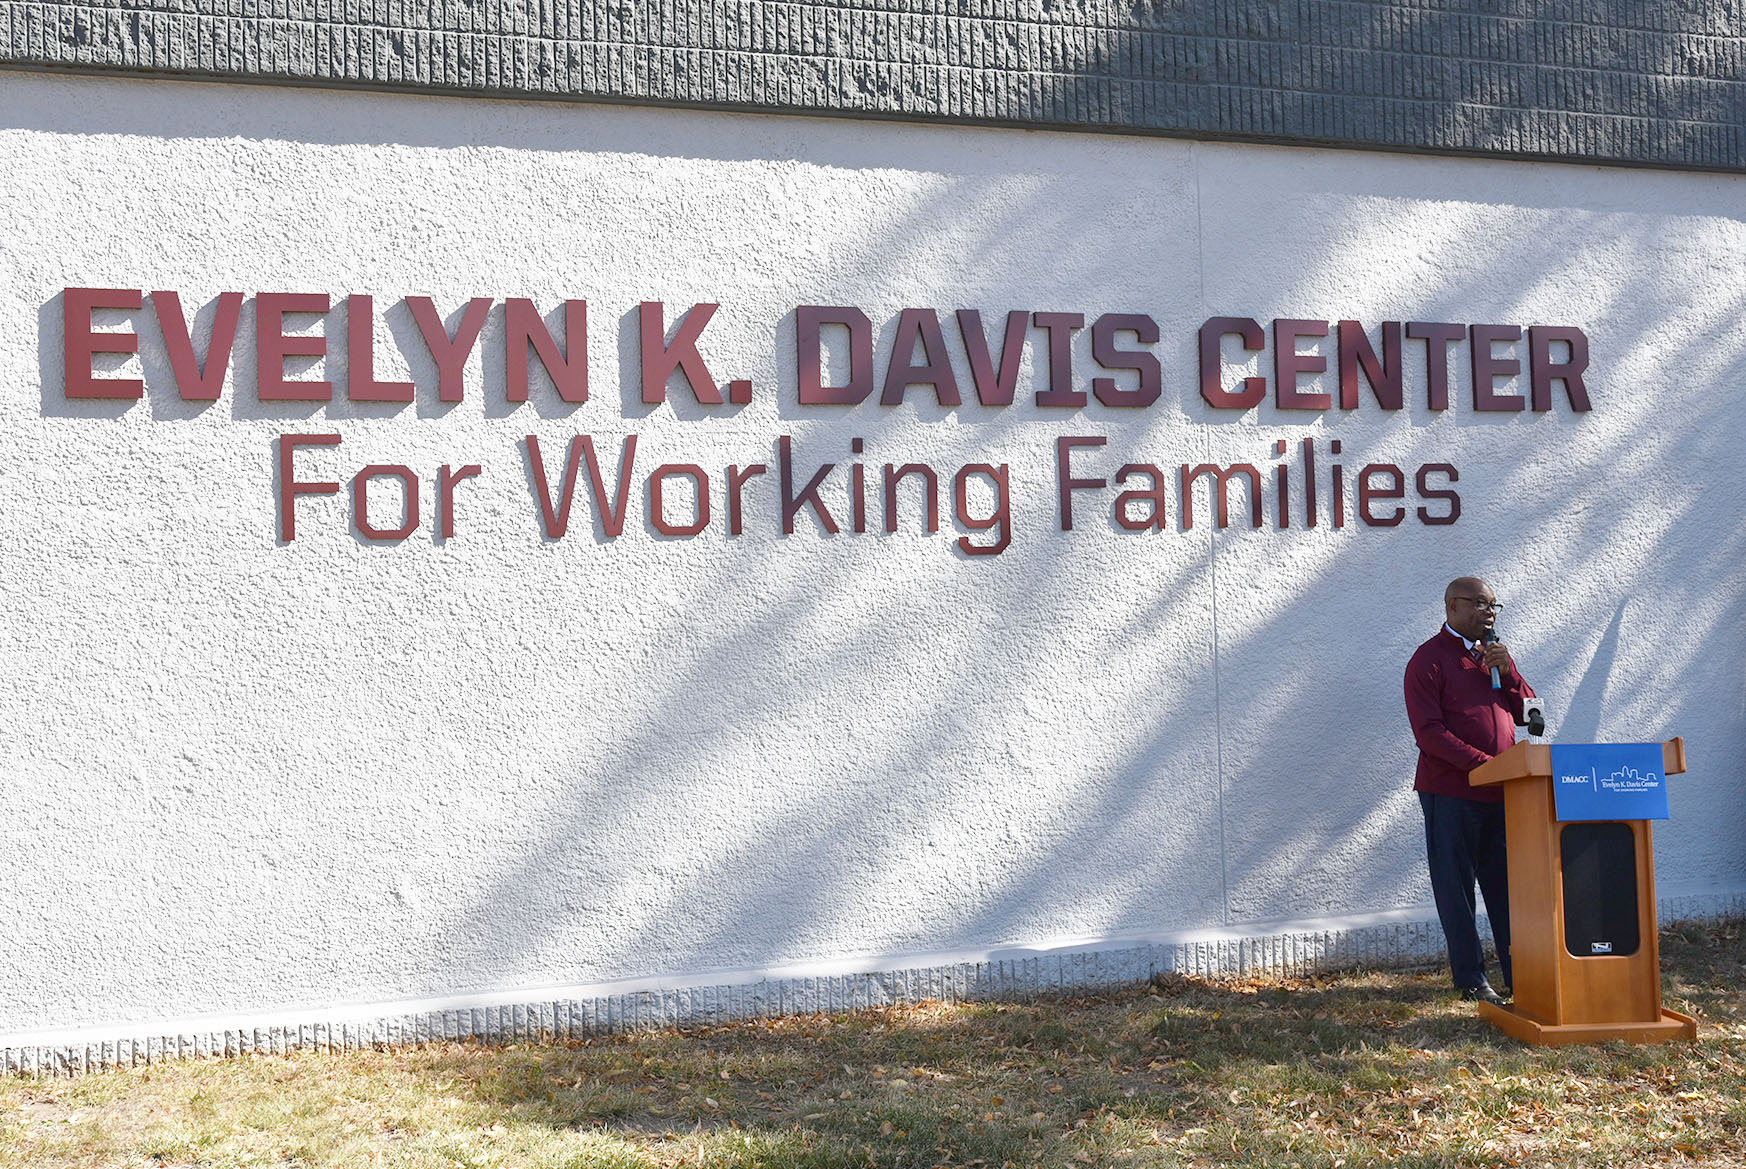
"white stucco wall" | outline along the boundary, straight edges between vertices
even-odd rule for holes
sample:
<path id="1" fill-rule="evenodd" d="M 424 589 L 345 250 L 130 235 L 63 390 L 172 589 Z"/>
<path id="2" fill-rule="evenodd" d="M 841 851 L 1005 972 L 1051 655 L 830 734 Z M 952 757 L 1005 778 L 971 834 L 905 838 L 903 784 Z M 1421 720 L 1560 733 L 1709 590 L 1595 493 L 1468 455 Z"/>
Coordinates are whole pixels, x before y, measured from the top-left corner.
<path id="1" fill-rule="evenodd" d="M 1439 625 L 1444 581 L 1476 570 L 1510 603 L 1504 633 L 1565 741 L 1687 739 L 1691 761 L 1656 837 L 1662 892 L 1746 889 L 1746 499 L 1736 446 L 1746 419 L 1746 179 L 1039 133 L 0 74 L 0 926 L 0 1032 L 954 951 L 1419 909 L 1429 902 L 1399 675 L 1407 655 Z M 792 311 L 799 304 L 862 306 L 887 344 L 901 307 L 938 308 L 967 394 L 951 309 L 1150 313 L 1162 327 L 1163 399 L 1146 411 L 1038 409 L 1029 355 L 1015 406 L 797 406 Z M 1211 315 L 1402 320 L 1579 325 L 1591 339 L 1593 412 L 1479 416 L 1469 407 L 1466 348 L 1451 348 L 1452 410 L 1425 409 L 1423 343 L 1407 342 L 1407 410 L 1214 412 L 1198 396 L 1194 332 Z M 1275 465 L 1273 440 L 1340 439 L 1345 461 L 1459 466 L 1457 525 L 1274 529 L 1193 527 L 1136 536 L 1113 526 L 1107 493 L 1078 496 L 1075 532 L 1056 531 L 1053 437 L 1107 434 L 1075 467 L 1107 476 L 1125 461 Z M 940 534 L 852 535 L 778 534 L 774 440 L 792 434 L 803 477 L 865 438 L 871 488 L 884 461 L 1011 465 L 1015 542 L 998 557 L 959 556 L 948 495 Z M 250 294 L 223 399 L 207 407 L 179 400 L 149 311 L 98 318 L 142 335 L 139 358 L 99 362 L 105 375 L 145 377 L 143 402 L 68 402 L 62 390 L 61 291 L 69 286 L 177 289 L 191 312 L 227 289 Z M 430 294 L 446 317 L 473 296 L 589 301 L 592 400 L 572 410 L 540 382 L 525 406 L 504 402 L 501 305 L 471 362 L 467 400 L 446 408 L 402 297 Z M 377 377 L 414 377 L 414 406 L 270 404 L 254 397 L 253 296 L 258 290 L 331 293 L 329 375 L 343 383 L 343 295 L 377 297 Z M 276 539 L 273 439 L 288 431 L 342 432 L 342 448 L 298 454 L 299 477 L 346 480 L 365 463 L 405 463 L 425 477 L 424 528 L 397 544 L 359 539 L 342 496 L 299 502 L 295 543 Z M 718 378 L 751 377 L 758 392 L 743 410 L 639 402 L 635 308 L 643 300 L 722 303 L 701 344 Z M 552 464 L 576 432 L 593 434 L 609 466 L 625 433 L 639 435 L 637 484 L 623 537 L 604 539 L 581 492 L 568 538 L 543 541 L 520 440 L 539 434 Z M 712 528 L 694 540 L 661 537 L 647 524 L 643 472 L 660 461 L 702 464 L 716 493 Z M 456 538 L 431 538 L 437 466 L 482 464 L 458 497 Z M 725 537 L 720 469 L 770 463 L 749 491 L 745 535 Z M 1094 377 L 1086 329 L 1075 368 Z"/>

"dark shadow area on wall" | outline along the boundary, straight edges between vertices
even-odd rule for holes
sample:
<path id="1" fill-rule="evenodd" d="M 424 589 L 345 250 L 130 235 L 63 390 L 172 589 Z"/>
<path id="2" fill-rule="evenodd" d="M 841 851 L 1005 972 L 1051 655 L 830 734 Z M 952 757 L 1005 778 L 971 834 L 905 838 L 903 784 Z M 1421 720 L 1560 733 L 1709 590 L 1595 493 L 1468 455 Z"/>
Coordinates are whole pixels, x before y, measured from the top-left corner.
<path id="1" fill-rule="evenodd" d="M 1617 608 L 1603 630 L 1598 644 L 1569 697 L 1568 708 L 1559 718 L 1560 738 L 1567 742 L 1582 743 L 1595 741 L 1600 734 L 1600 716 L 1609 686 L 1616 684 L 1621 629 L 1629 599 L 1621 598 Z"/>

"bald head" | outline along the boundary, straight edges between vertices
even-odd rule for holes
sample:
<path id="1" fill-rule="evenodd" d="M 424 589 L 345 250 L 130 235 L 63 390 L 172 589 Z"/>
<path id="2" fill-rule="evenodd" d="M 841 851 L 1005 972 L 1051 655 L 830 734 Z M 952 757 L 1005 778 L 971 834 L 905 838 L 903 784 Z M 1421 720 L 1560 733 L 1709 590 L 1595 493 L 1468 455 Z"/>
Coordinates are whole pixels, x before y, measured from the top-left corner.
<path id="1" fill-rule="evenodd" d="M 1455 597 L 1463 595 L 1476 595 L 1479 589 L 1485 588 L 1485 582 L 1480 578 L 1473 576 L 1463 576 L 1451 581 L 1446 587 L 1444 599 L 1447 606 Z"/>
<path id="2" fill-rule="evenodd" d="M 1492 607 L 1481 608 L 1479 602 L 1496 603 L 1495 593 L 1483 579 L 1475 576 L 1464 576 L 1452 580 L 1445 588 L 1445 605 L 1446 619 L 1451 629 L 1469 640 L 1479 640 L 1486 629 L 1494 625 L 1497 614 Z"/>

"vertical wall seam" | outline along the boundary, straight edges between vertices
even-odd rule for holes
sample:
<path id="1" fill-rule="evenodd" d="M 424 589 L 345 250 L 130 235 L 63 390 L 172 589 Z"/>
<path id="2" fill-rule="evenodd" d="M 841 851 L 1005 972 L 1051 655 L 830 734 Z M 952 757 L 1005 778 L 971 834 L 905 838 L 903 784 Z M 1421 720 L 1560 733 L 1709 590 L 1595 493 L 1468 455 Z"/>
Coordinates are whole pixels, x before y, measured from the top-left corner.
<path id="1" fill-rule="evenodd" d="M 1215 746 L 1214 763 L 1217 820 L 1219 832 L 1219 852 L 1221 925 L 1230 925 L 1229 874 L 1225 790 L 1222 751 L 1222 706 L 1218 601 L 1216 562 L 1216 527 L 1208 527 L 1210 612 L 1212 641 L 1211 654 Z M 1201 144 L 1195 143 L 1189 146 L 1196 221 L 1197 293 L 1201 321 L 1207 320 L 1204 202 L 1202 195 Z M 1204 461 L 1212 462 L 1211 440 L 1214 429 L 1209 424 L 1202 427 Z M 1185 509 L 1188 505 L 1185 498 L 1179 505 Z"/>

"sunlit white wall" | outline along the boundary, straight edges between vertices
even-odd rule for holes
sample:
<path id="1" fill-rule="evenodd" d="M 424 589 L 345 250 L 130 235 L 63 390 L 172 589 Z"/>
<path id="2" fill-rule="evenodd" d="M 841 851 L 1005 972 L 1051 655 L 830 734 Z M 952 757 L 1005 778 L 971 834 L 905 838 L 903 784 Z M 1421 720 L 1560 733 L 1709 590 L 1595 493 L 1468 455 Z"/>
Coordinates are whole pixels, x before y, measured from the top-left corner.
<path id="1" fill-rule="evenodd" d="M 1411 649 L 1438 627 L 1444 581 L 1477 571 L 1510 603 L 1503 632 L 1566 742 L 1687 736 L 1691 764 L 1656 835 L 1662 891 L 1746 888 L 1746 526 L 1736 438 L 1745 425 L 1745 180 L 1726 177 L 1054 134 L 19 75 L 0 76 L 0 709 L 0 1031 L 413 996 L 1296 921 L 1428 904 L 1399 674 Z M 1039 409 L 1030 355 L 1014 408 L 794 404 L 794 306 L 860 305 L 879 328 L 881 366 L 900 308 L 939 308 L 967 396 L 971 380 L 948 315 L 954 309 L 1148 313 L 1162 325 L 1163 399 L 1145 411 Z M 1591 413 L 1475 415 L 1464 346 L 1450 349 L 1453 410 L 1425 408 L 1423 343 L 1408 342 L 1407 410 L 1214 412 L 1197 394 L 1195 330 L 1216 314 L 1256 317 L 1580 325 L 1592 342 Z M 414 406 L 265 404 L 254 397 L 251 301 L 221 402 L 182 403 L 149 311 L 98 318 L 141 333 L 141 355 L 103 370 L 147 379 L 143 402 L 69 403 L 62 392 L 61 290 L 69 285 L 177 290 L 191 311 L 225 290 L 330 292 L 335 354 L 301 376 L 344 378 L 344 294 L 377 297 L 376 375 L 418 381 Z M 1345 465 L 1454 463 L 1463 512 L 1457 525 L 1289 529 L 1208 523 L 1139 535 L 1115 527 L 1106 494 L 1081 493 L 1073 533 L 1057 531 L 1053 440 L 1061 434 L 1109 437 L 1074 466 L 1105 477 L 1125 462 L 1275 465 L 1274 440 L 1341 440 Z M 802 478 L 865 438 L 870 488 L 883 462 L 1009 463 L 1016 536 L 1002 556 L 962 557 L 949 530 L 881 535 L 779 534 L 774 440 L 791 434 Z M 471 360 L 467 401 L 444 407 L 403 296 L 432 295 L 446 317 L 473 296 L 589 301 L 592 400 L 570 408 L 541 382 L 525 406 L 504 402 L 500 308 Z M 298 455 L 300 477 L 346 480 L 365 463 L 405 463 L 425 477 L 424 528 L 397 544 L 359 540 L 341 496 L 300 502 L 295 543 L 275 538 L 273 439 L 289 431 L 342 432 L 342 448 Z M 550 464 L 574 433 L 591 433 L 611 470 L 624 434 L 640 437 L 625 535 L 603 538 L 582 492 L 566 539 L 543 541 L 520 441 L 540 435 Z M 750 377 L 757 395 L 742 409 L 640 403 L 635 308 L 720 301 L 701 347 L 719 378 Z M 692 540 L 662 537 L 648 524 L 643 474 L 660 461 L 702 464 L 716 492 L 712 528 Z M 458 497 L 456 538 L 431 538 L 437 466 L 482 464 Z M 770 463 L 749 491 L 745 535 L 725 537 L 721 469 Z M 1094 377 L 1087 329 L 1076 342 L 1079 377 Z"/>

